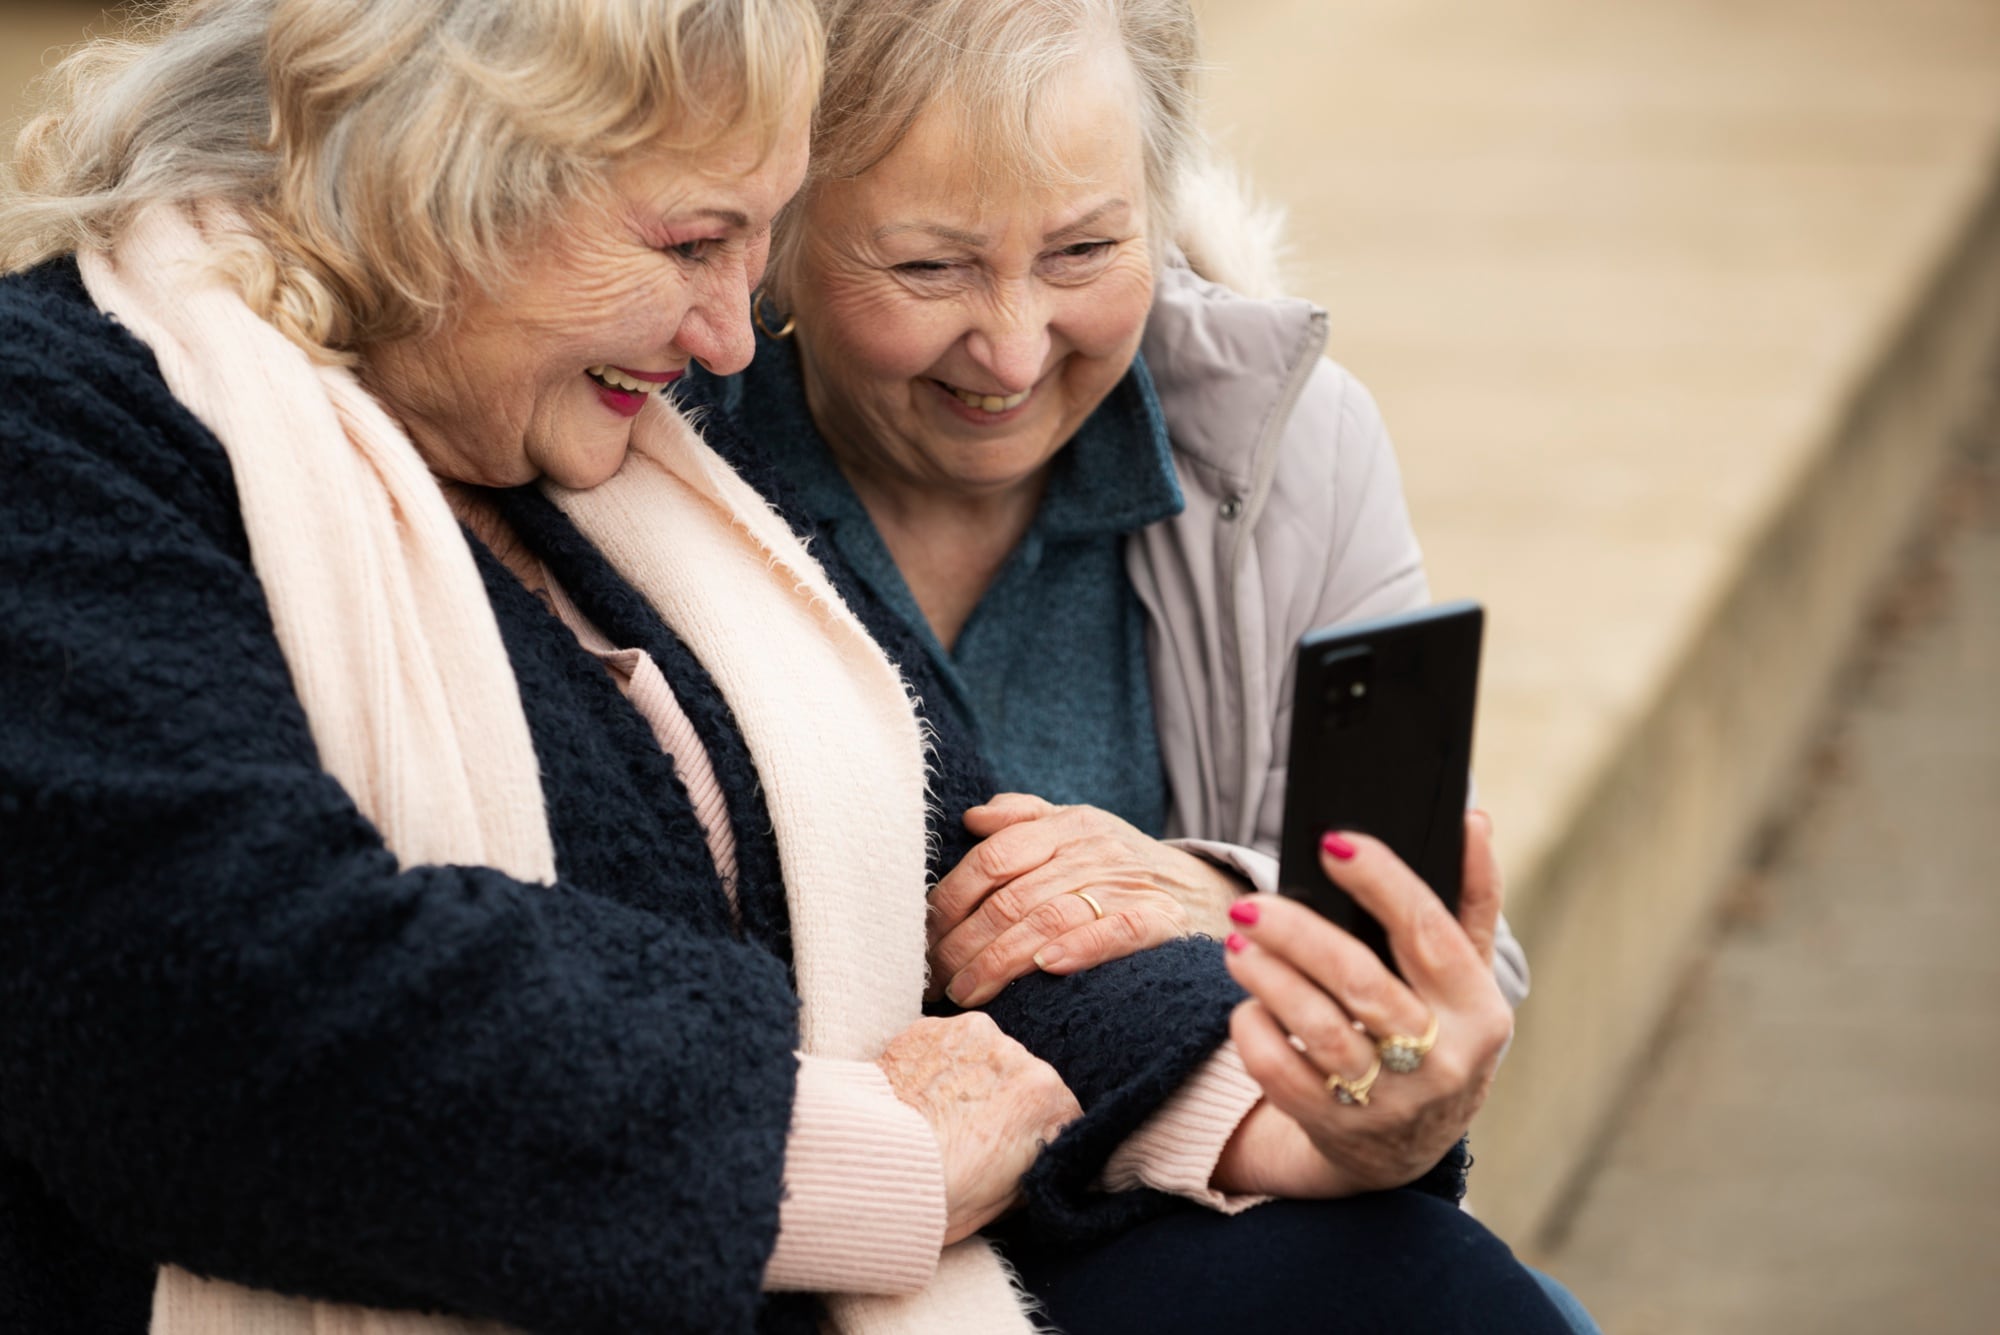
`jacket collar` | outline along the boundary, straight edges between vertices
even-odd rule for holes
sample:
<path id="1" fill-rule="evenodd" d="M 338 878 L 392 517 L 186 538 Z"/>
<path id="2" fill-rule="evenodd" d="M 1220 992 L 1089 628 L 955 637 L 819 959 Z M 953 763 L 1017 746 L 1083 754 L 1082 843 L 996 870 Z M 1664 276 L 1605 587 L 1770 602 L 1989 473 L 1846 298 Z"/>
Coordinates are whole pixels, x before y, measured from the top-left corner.
<path id="1" fill-rule="evenodd" d="M 1290 298 L 1266 300 L 1244 297 L 1196 275 L 1176 250 L 1162 267 L 1142 346 L 1142 357 L 1152 370 L 1161 409 L 1172 425 L 1175 450 L 1246 487 L 1252 484 L 1259 455 L 1287 419 L 1304 379 L 1301 371 L 1324 352 L 1327 335 L 1327 312 L 1311 302 Z"/>

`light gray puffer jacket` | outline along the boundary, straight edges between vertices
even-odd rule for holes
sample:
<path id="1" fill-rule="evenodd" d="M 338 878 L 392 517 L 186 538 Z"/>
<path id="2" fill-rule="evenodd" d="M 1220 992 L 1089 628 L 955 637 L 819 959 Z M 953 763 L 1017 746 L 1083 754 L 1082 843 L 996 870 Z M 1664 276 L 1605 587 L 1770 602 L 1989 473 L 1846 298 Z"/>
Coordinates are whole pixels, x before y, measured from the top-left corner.
<path id="1" fill-rule="evenodd" d="M 1261 890 L 1275 889 L 1289 741 L 1294 646 L 1309 628 L 1412 609 L 1429 601 L 1420 550 L 1409 520 L 1394 453 L 1374 400 L 1354 377 L 1323 356 L 1329 326 L 1325 310 L 1300 299 L 1249 299 L 1200 277 L 1176 257 L 1163 266 L 1142 347 L 1166 421 L 1186 506 L 1182 514 L 1135 533 L 1126 552 L 1131 580 L 1149 615 L 1148 647 L 1161 751 L 1172 797 L 1166 831 L 1177 843 L 1231 865 Z M 1510 1003 L 1518 1006 L 1529 986 L 1525 956 L 1503 921 L 1496 946 L 1495 974 Z"/>

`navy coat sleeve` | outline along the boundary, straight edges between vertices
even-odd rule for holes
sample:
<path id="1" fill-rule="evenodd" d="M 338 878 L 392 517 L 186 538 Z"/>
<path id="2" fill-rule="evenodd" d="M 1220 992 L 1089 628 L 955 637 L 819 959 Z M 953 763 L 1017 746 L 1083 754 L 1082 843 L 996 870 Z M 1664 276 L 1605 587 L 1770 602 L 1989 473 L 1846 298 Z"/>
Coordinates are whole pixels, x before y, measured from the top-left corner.
<path id="1" fill-rule="evenodd" d="M 64 313 L 18 276 L 0 294 L 0 1148 L 87 1230 L 119 1252 L 265 1287 L 373 1304 L 441 1308 L 562 1332 L 750 1330 L 757 1321 L 762 1270 L 773 1240 L 795 1068 L 796 1006 L 780 961 L 729 936 L 725 914 L 656 912 L 594 885 L 526 886 L 488 869 L 429 865 L 401 872 L 375 830 L 319 765 L 247 556 L 224 458 L 151 373 L 150 354 L 89 311 Z"/>

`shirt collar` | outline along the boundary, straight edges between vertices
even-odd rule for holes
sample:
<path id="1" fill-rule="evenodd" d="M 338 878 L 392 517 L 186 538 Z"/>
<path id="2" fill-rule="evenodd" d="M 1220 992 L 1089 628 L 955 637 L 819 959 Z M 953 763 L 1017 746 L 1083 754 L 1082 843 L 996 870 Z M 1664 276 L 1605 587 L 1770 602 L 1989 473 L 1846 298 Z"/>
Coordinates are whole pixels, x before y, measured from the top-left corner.
<path id="1" fill-rule="evenodd" d="M 1130 369 L 1055 458 L 1035 525 L 1048 537 L 1079 537 L 1129 533 L 1180 513 L 1185 503 L 1175 473 L 1170 440 L 1151 377 L 1143 359 L 1136 356 Z"/>

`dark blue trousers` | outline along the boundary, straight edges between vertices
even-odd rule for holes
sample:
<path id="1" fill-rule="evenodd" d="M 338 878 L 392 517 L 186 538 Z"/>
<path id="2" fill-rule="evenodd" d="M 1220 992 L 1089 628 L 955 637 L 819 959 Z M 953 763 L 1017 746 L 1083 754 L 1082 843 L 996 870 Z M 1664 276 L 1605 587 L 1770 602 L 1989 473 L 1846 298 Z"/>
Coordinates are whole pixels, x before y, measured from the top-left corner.
<path id="1" fill-rule="evenodd" d="M 1235 1335 L 1486 1335 L 1569 1335 L 1573 1328 L 1503 1243 L 1469 1215 L 1436 1197 L 1405 1190 L 1332 1201 L 1273 1201 L 1230 1217 L 1189 1205 L 1086 1251 L 1011 1245 L 1005 1253 L 1064 1335 Z"/>

